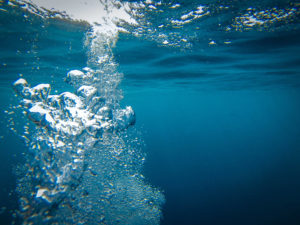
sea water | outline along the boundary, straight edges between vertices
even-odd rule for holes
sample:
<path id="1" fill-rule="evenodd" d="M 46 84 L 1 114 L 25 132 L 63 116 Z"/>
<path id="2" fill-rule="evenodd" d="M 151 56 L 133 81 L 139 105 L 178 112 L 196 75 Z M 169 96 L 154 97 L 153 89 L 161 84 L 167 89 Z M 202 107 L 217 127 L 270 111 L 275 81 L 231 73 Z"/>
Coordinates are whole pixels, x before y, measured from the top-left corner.
<path id="1" fill-rule="evenodd" d="M 300 197 L 299 190 L 300 160 L 299 17 L 299 3 L 292 1 L 87 1 L 35 1 L 1 1 L 1 65 L 1 193 L 0 212 L 1 224 L 200 224 L 299 224 Z"/>

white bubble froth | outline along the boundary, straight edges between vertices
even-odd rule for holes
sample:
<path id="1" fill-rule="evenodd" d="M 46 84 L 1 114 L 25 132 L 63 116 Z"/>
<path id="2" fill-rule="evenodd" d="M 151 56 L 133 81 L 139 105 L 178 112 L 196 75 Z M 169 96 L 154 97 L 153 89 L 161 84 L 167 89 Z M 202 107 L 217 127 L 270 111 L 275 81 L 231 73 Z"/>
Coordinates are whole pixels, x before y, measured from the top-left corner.
<path id="1" fill-rule="evenodd" d="M 119 27 L 118 23 L 137 24 L 127 11 L 139 7 L 137 3 L 130 4 L 117 1 L 92 1 L 88 2 L 89 6 L 94 2 L 95 6 L 99 13 L 91 13 L 91 18 L 83 18 L 81 13 L 75 10 L 85 11 L 84 2 L 74 0 L 74 7 L 69 8 L 66 13 L 74 19 L 87 21 L 91 24 L 91 28 L 86 37 L 86 44 L 88 51 L 88 59 L 87 66 L 81 70 L 72 70 L 66 76 L 65 81 L 76 89 L 74 93 L 69 92 L 53 95 L 49 84 L 40 84 L 32 88 L 23 77 L 13 84 L 15 92 L 22 98 L 21 104 L 29 119 L 36 125 L 34 129 L 30 131 L 31 136 L 28 142 L 30 153 L 27 163 L 24 168 L 24 176 L 19 180 L 18 191 L 20 195 L 21 209 L 20 213 L 25 224 L 108 224 L 113 225 L 120 224 L 159 224 L 161 215 L 161 206 L 164 202 L 164 197 L 161 192 L 146 183 L 141 171 L 144 160 L 144 154 L 140 151 L 141 141 L 127 128 L 135 123 L 135 113 L 129 105 L 123 109 L 119 106 L 123 95 L 118 87 L 122 76 L 117 70 L 112 51 L 119 33 L 126 30 Z M 36 0 L 32 2 L 37 4 L 40 9 L 52 7 L 48 4 L 54 4 L 53 10 L 61 11 L 65 2 Z M 81 8 L 75 5 L 80 4 Z"/>

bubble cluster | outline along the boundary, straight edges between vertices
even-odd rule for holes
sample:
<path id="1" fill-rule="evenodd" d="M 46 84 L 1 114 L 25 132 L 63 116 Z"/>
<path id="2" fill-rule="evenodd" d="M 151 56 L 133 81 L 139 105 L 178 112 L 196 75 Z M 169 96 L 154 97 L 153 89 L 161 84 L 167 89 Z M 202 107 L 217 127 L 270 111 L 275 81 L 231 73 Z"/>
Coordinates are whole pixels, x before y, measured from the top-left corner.
<path id="1" fill-rule="evenodd" d="M 106 224 L 159 224 L 161 213 L 160 208 L 164 201 L 162 193 L 146 184 L 141 173 L 144 158 L 135 139 L 128 138 L 127 128 L 135 123 L 135 115 L 130 105 L 123 109 L 106 101 L 106 97 L 100 96 L 97 88 L 85 83 L 91 83 L 93 76 L 91 69 L 86 68 L 82 71 L 73 70 L 68 73 L 65 81 L 77 87 L 76 93 L 64 92 L 58 95 L 51 95 L 51 88 L 49 84 L 41 84 L 31 87 L 23 77 L 13 83 L 13 87 L 17 94 L 22 97 L 21 104 L 26 112 L 27 117 L 38 127 L 33 134 L 29 146 L 32 156 L 25 166 L 26 171 L 19 183 L 18 189 L 21 196 L 21 214 L 26 224 L 56 223 L 71 224 L 89 224 L 93 223 Z"/>
<path id="2" fill-rule="evenodd" d="M 142 150 L 143 143 L 134 128 L 130 128 L 135 122 L 135 113 L 130 106 L 121 109 L 122 92 L 118 87 L 123 75 L 118 72 L 112 49 L 115 45 L 119 32 L 125 31 L 120 24 L 135 24 L 135 20 L 128 13 L 140 7 L 139 4 L 122 3 L 118 1 L 94 1 L 103 13 L 98 23 L 91 22 L 91 26 L 86 34 L 85 45 L 87 52 L 87 67 L 77 70 L 71 70 L 63 80 L 72 87 L 75 91 L 58 93 L 57 89 L 51 92 L 51 85 L 42 83 L 32 87 L 23 77 L 14 82 L 13 87 L 17 94 L 21 99 L 22 110 L 30 122 L 26 129 L 27 146 L 29 151 L 26 155 L 26 162 L 20 172 L 17 190 L 20 197 L 20 215 L 24 224 L 105 224 L 109 225 L 138 224 L 159 224 L 162 215 L 161 208 L 165 200 L 161 191 L 148 184 L 142 174 L 142 167 L 145 160 L 145 155 Z M 35 14 L 40 7 L 36 5 L 27 6 L 27 10 Z"/>
<path id="3" fill-rule="evenodd" d="M 236 17 L 232 26 L 235 30 L 239 30 L 239 31 L 252 29 L 254 28 L 267 29 L 270 27 L 274 24 L 281 22 L 283 22 L 287 23 L 291 21 L 295 18 L 298 13 L 296 8 L 285 8 L 287 9 L 281 8 L 281 9 L 276 7 L 268 9 L 262 10 L 260 10 L 260 11 L 253 7 L 254 8 L 248 8 L 246 13 L 238 17 Z"/>
<path id="4" fill-rule="evenodd" d="M 110 104 L 106 104 L 105 99 L 102 97 L 97 95 L 97 88 L 85 85 L 81 86 L 77 89 L 76 94 L 68 92 L 65 92 L 59 95 L 50 95 L 50 84 L 40 84 L 34 87 L 30 88 L 26 80 L 22 78 L 14 82 L 14 88 L 18 95 L 23 96 L 22 104 L 26 110 L 29 119 L 39 126 L 45 127 L 49 131 L 54 132 L 58 132 L 64 135 L 81 135 L 84 131 L 95 137 L 100 137 L 103 132 L 124 129 L 135 123 L 135 115 L 131 107 L 129 106 L 124 109 L 118 109 L 113 112 Z M 66 81 L 73 84 L 83 83 L 78 80 L 88 79 L 88 76 L 82 72 L 77 70 L 69 71 Z"/>

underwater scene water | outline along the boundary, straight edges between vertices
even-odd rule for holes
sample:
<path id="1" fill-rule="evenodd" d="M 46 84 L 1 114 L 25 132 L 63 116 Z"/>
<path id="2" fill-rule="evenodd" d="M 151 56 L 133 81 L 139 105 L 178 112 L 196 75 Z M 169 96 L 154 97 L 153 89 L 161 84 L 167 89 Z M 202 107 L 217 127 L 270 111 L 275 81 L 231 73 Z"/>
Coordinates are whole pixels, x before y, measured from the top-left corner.
<path id="1" fill-rule="evenodd" d="M 222 1 L 210 0 L 195 1 L 183 0 L 156 1 L 78 0 L 0 0 L 0 97 L 1 101 L 0 114 L 0 224 L 55 224 L 156 225 L 300 225 L 300 43 L 299 2 L 285 0 L 226 0 Z"/>

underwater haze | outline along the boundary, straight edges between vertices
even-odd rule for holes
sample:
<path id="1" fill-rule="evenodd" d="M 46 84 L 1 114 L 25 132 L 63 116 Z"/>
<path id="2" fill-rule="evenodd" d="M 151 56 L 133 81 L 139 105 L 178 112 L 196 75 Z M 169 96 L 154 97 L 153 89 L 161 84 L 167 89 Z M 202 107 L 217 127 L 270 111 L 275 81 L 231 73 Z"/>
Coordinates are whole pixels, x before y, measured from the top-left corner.
<path id="1" fill-rule="evenodd" d="M 299 2 L 284 0 L 240 0 L 167 1 L 67 0 L 9 0 L 0 2 L 0 100 L 0 160 L 0 224 L 65 224 L 146 225 L 300 225 L 300 22 Z"/>

